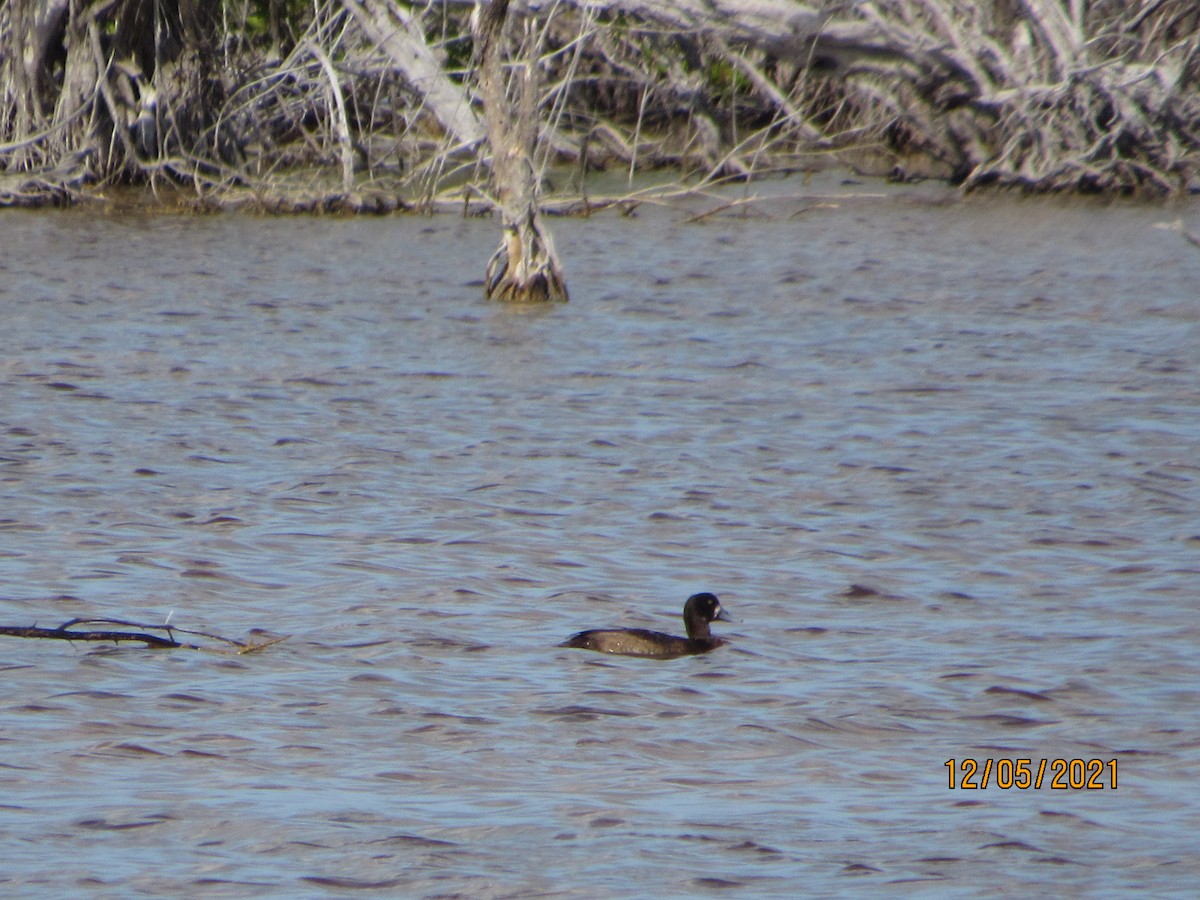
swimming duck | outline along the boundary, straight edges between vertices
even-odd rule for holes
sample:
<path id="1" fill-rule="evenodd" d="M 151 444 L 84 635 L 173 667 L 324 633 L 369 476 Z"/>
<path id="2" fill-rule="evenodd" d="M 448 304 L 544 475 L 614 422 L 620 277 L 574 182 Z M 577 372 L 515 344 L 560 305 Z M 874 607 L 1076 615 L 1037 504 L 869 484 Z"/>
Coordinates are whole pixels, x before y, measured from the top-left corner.
<path id="1" fill-rule="evenodd" d="M 707 652 L 725 643 L 722 639 L 711 635 L 709 623 L 713 621 L 730 621 L 714 594 L 705 592 L 692 595 L 685 603 L 683 617 L 687 634 L 686 638 L 644 629 L 589 630 L 577 633 L 558 646 L 616 654 L 661 659 L 670 659 Z"/>

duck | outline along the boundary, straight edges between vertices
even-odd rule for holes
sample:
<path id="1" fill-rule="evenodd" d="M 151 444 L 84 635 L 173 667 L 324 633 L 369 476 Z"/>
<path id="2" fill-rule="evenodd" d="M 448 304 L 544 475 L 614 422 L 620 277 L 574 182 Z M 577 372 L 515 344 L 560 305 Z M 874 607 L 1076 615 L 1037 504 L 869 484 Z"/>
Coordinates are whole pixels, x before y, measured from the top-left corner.
<path id="1" fill-rule="evenodd" d="M 646 629 L 595 629 L 576 633 L 558 646 L 622 655 L 658 659 L 671 659 L 708 652 L 724 644 L 724 640 L 711 634 L 710 623 L 714 621 L 732 621 L 722 607 L 716 595 L 703 591 L 688 598 L 683 609 L 683 617 L 687 634 L 686 638 Z"/>

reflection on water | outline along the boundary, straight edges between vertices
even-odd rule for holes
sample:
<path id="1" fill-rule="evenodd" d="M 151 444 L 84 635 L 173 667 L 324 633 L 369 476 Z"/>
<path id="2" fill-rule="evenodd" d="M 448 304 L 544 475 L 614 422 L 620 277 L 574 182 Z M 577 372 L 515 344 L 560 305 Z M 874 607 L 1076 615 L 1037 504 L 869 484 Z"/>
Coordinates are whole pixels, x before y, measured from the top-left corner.
<path id="1" fill-rule="evenodd" d="M 1200 684 L 1196 621 L 1200 255 L 1155 222 L 1181 212 L 974 199 L 949 205 L 881 190 L 791 217 L 803 201 L 754 208 L 772 217 L 703 220 L 662 212 L 555 223 L 574 302 L 536 311 L 483 304 L 476 280 L 496 238 L 492 223 L 451 219 L 96 218 L 80 213 L 6 214 L 0 272 L 5 351 L 0 361 L 0 624 L 53 624 L 80 615 L 162 621 L 238 635 L 262 626 L 293 637 L 250 657 L 6 641 L 0 651 L 7 689 L 0 710 L 0 843 L 4 894 L 158 894 L 164 888 L 208 896 L 326 895 L 619 896 L 734 890 L 741 895 L 954 892 L 1022 895 L 1051 881 L 1070 893 L 1187 892 L 1200 876 L 1192 845 L 1200 819 L 1192 794 Z M 705 656 L 661 662 L 577 653 L 554 645 L 581 628 L 630 624 L 677 632 L 684 597 L 714 590 L 737 621 L 720 630 L 733 643 Z M 1119 790 L 948 790 L 947 759 L 1118 759 Z"/>

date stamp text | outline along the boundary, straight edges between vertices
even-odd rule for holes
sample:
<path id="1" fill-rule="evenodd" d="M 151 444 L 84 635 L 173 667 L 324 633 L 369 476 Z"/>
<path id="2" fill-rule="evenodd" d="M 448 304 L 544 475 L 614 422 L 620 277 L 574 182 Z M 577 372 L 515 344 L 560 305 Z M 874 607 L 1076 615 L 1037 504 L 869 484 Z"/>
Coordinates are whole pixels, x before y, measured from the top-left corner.
<path id="1" fill-rule="evenodd" d="M 1048 788 L 1054 790 L 1116 790 L 1118 785 L 1118 760 L 1110 760 L 1073 758 L 1042 759 L 1022 758 L 948 759 L 944 764 L 948 771 L 949 790 L 975 790 L 993 788 L 1026 790 Z"/>

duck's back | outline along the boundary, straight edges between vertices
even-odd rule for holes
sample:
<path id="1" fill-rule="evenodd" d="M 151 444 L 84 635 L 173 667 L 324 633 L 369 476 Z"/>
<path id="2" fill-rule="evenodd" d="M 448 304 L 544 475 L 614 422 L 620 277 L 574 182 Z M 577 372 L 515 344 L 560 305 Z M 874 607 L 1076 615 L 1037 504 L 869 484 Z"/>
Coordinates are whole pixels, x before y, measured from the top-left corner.
<path id="1" fill-rule="evenodd" d="M 652 658 L 667 659 L 707 652 L 723 642 L 718 638 L 696 639 L 684 638 L 645 629 L 625 629 L 605 630 L 600 629 L 579 632 L 559 646 L 616 654 Z"/>

